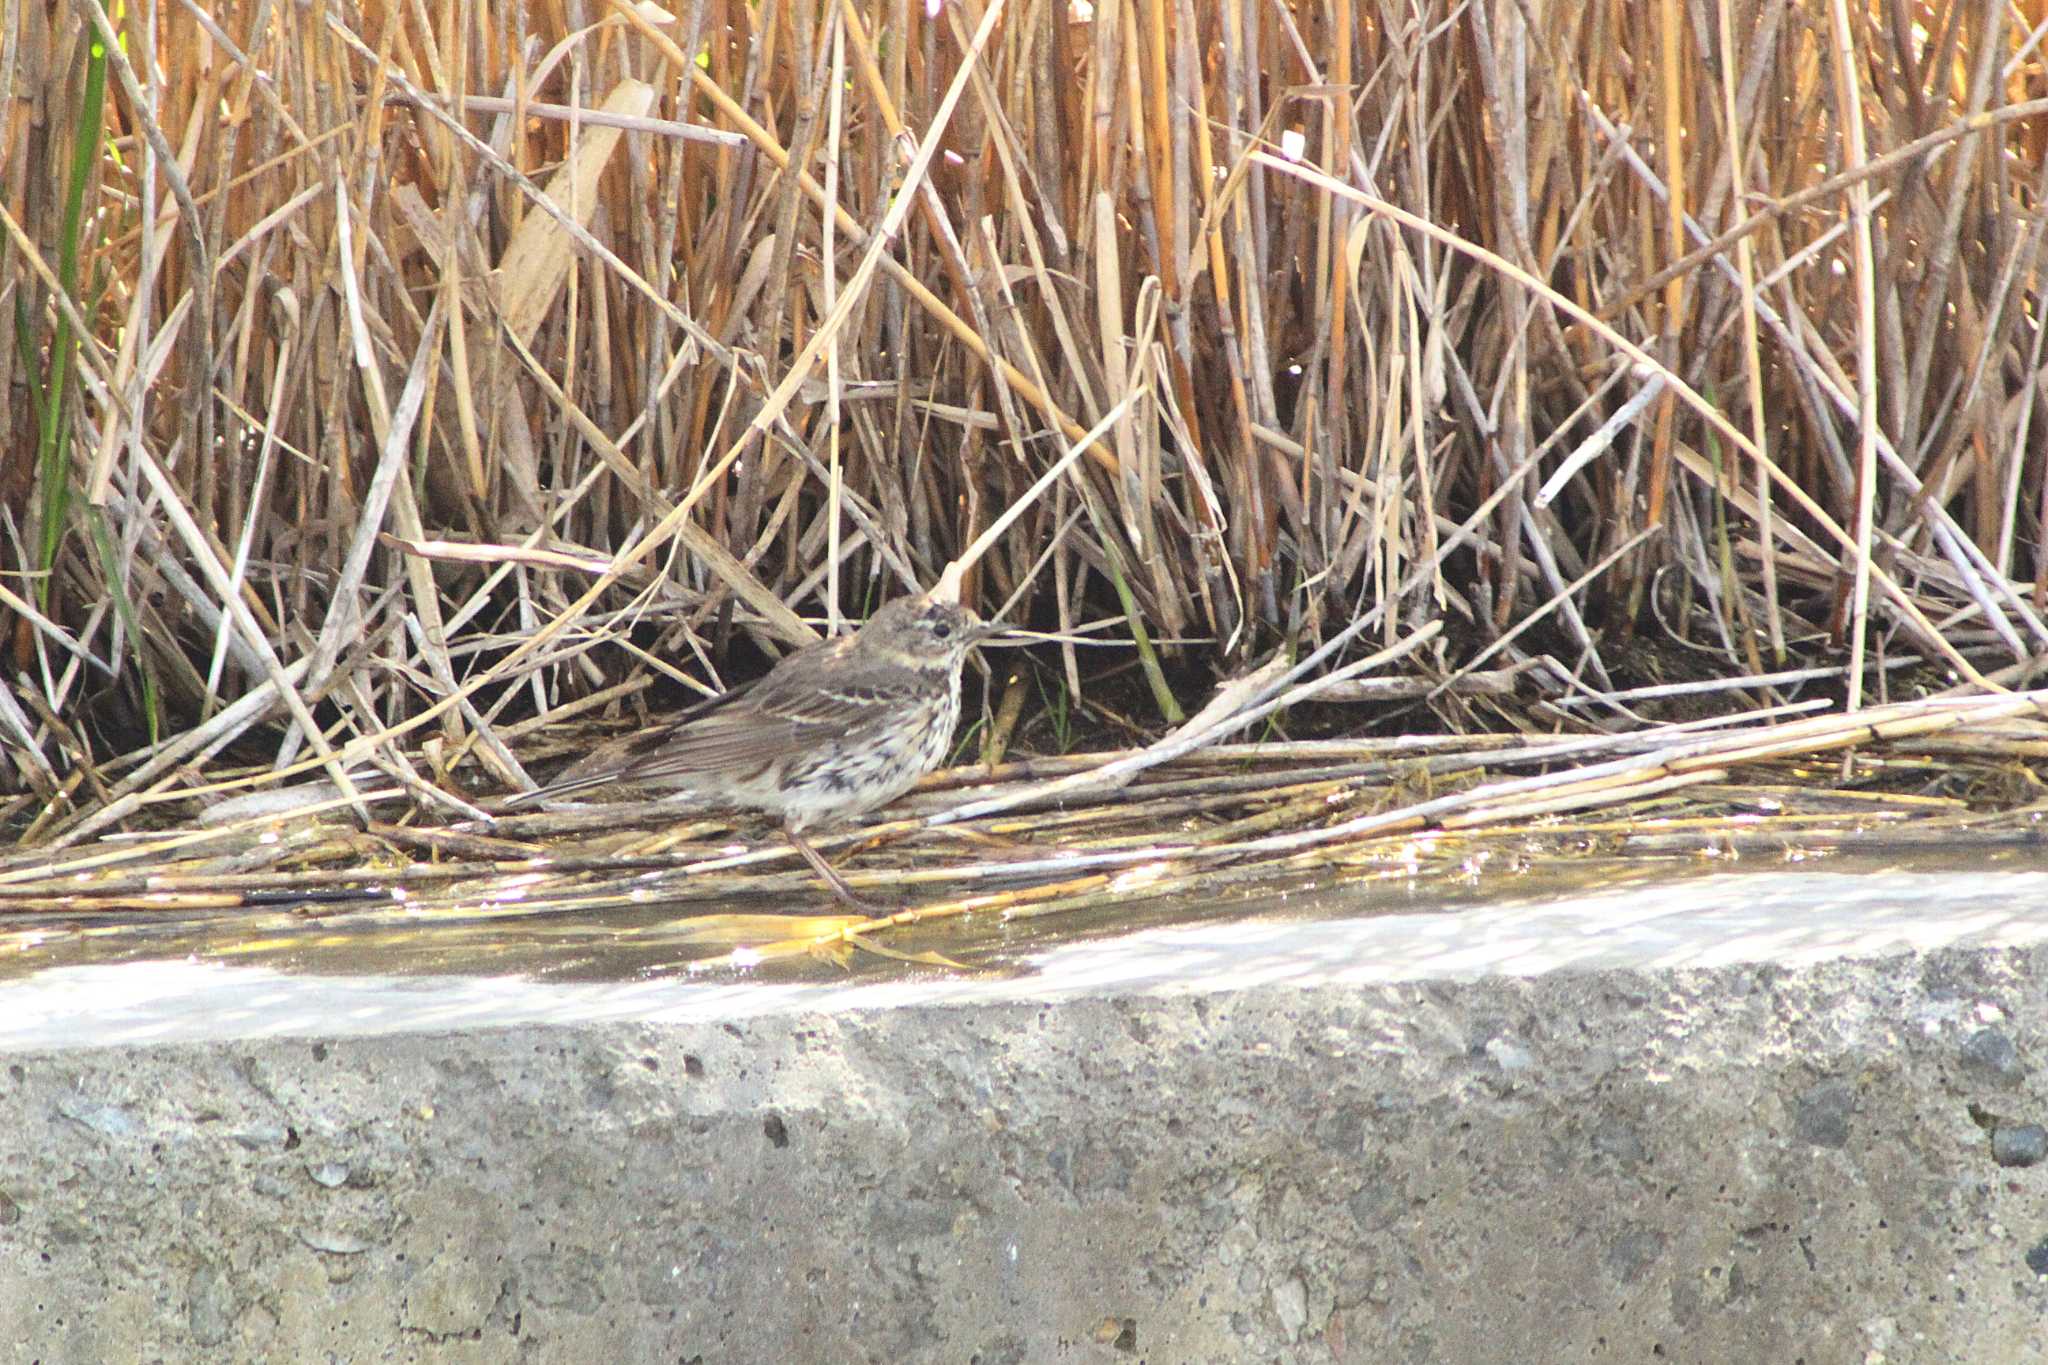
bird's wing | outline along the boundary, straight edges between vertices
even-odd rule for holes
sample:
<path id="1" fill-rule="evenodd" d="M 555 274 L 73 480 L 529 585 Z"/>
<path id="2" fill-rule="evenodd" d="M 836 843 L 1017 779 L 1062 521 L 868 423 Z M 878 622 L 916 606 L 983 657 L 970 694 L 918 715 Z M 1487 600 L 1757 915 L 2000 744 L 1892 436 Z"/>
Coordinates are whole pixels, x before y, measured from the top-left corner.
<path id="1" fill-rule="evenodd" d="M 629 783 L 657 782 L 702 773 L 713 773 L 741 780 L 760 773 L 784 759 L 825 744 L 836 732 L 830 724 L 797 716 L 769 713 L 744 701 L 640 736 L 622 769 L 617 772 L 617 780 Z"/>
<path id="2" fill-rule="evenodd" d="M 789 759 L 835 744 L 862 745 L 874 731 L 892 723 L 916 693 L 906 681 L 892 680 L 822 682 L 813 675 L 783 680 L 772 674 L 728 704 L 679 722 L 666 730 L 637 737 L 636 749 L 618 779 L 627 782 L 651 782 L 709 772 L 736 778 L 750 778 Z"/>
<path id="3" fill-rule="evenodd" d="M 676 720 L 604 742 L 558 774 L 552 783 L 513 798 L 513 806 L 528 805 L 615 784 L 636 785 L 712 768 L 731 768 L 739 758 L 740 741 L 749 734 L 757 741 L 773 741 L 770 731 L 746 723 L 741 697 L 758 684 L 752 684 L 697 703 Z"/>
<path id="4" fill-rule="evenodd" d="M 606 743 L 565 770 L 552 784 L 514 799 L 520 806 L 609 785 L 657 784 L 704 773 L 743 781 L 786 759 L 850 737 L 856 744 L 871 727 L 885 723 L 910 699 L 911 690 L 888 679 L 870 682 L 848 677 L 842 684 L 823 680 L 843 664 L 851 637 L 842 637 L 814 652 L 789 656 L 762 678 L 695 704 L 675 721 Z"/>
<path id="5" fill-rule="evenodd" d="M 806 683 L 785 688 L 774 686 L 775 678 L 765 679 L 745 701 L 746 708 L 761 714 L 805 724 L 823 724 L 840 733 L 885 721 L 915 697 L 920 689 L 915 679 L 894 677 L 869 677 Z"/>

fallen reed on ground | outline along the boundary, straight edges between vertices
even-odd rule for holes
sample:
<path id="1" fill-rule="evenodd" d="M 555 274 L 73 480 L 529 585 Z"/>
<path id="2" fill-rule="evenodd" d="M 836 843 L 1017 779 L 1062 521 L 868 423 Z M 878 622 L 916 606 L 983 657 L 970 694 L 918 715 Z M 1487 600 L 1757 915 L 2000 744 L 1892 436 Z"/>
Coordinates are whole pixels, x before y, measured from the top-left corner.
<path id="1" fill-rule="evenodd" d="M 10 666 L 0 696 L 0 825 L 62 860 L 104 837 L 186 821 L 197 802 L 279 782 L 327 778 L 359 831 L 474 824 L 485 792 L 523 786 L 536 724 L 741 680 L 774 655 L 933 579 L 1071 449 L 1081 452 L 971 568 L 968 601 L 1048 636 L 993 704 L 1074 711 L 1127 677 L 1134 725 L 1158 736 L 1268 657 L 1302 658 L 1362 624 L 1324 669 L 1411 641 L 1395 679 L 1345 679 L 1354 707 L 1405 684 L 1413 729 L 1545 746 L 1637 731 L 1684 688 L 1697 714 L 1766 728 L 1815 688 L 1848 712 L 1952 684 L 2008 706 L 2048 644 L 2041 275 L 2048 116 L 2041 33 L 2001 4 L 1685 3 L 1581 7 L 1534 28 L 1517 4 L 654 3 L 587 6 L 198 3 L 140 9 L 76 0 L 0 18 L 0 293 L 14 325 L 0 355 L 0 602 Z M 1259 838 L 1370 835 L 1305 792 Z M 388 819 L 366 793 L 403 790 L 414 812 Z"/>
<path id="2" fill-rule="evenodd" d="M 1269 678 L 1189 721 L 1184 733 L 1133 751 L 962 767 L 935 774 L 870 826 L 818 841 L 836 857 L 860 855 L 846 870 L 856 890 L 905 904 L 877 917 L 819 912 L 834 904 L 783 840 L 743 838 L 728 816 L 679 820 L 673 804 L 657 802 L 471 821 L 320 821 L 346 808 L 340 795 L 289 817 L 215 807 L 201 826 L 0 859 L 0 954 L 91 947 L 110 924 L 138 924 L 196 942 L 228 925 L 243 957 L 302 952 L 309 933 L 339 944 L 432 927 L 438 943 L 566 944 L 577 937 L 653 969 L 759 964 L 862 949 L 936 966 L 976 965 L 1026 922 L 1114 906 L 1121 918 L 1157 901 L 1184 916 L 1346 883 L 1427 878 L 1445 885 L 1588 853 L 1650 862 L 1804 861 L 1862 850 L 1896 858 L 1915 848 L 2039 846 L 2048 793 L 2028 762 L 2048 756 L 2048 691 L 1883 705 L 1852 715 L 1816 714 L 1679 723 L 1623 734 L 1538 740 L 1445 736 L 1243 744 L 1217 741 L 1250 725 L 1282 684 Z M 958 957 L 890 944 L 966 917 L 979 927 Z M 1815 764 L 1854 747 L 1861 755 L 1853 779 L 1815 773 Z M 362 794 L 373 803 L 409 795 L 396 786 Z"/>

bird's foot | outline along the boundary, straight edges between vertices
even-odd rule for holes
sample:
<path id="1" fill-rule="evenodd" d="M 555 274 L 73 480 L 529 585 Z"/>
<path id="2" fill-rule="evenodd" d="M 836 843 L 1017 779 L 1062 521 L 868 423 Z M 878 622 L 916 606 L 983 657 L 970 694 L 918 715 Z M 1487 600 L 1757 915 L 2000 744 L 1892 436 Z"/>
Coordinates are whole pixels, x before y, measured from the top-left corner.
<path id="1" fill-rule="evenodd" d="M 882 905 L 860 896 L 815 848 L 795 830 L 785 827 L 785 832 L 791 843 L 810 865 L 826 882 L 837 901 L 871 918 L 888 917 L 901 908 Z"/>

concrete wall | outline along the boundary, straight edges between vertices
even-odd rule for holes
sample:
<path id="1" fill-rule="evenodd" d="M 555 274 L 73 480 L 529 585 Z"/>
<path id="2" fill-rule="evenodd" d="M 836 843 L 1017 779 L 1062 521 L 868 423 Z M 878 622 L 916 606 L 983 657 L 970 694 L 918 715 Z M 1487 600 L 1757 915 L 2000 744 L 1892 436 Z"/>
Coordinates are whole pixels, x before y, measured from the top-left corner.
<path id="1" fill-rule="evenodd" d="M 1525 916 L 1413 917 L 1340 926 L 1221 926 L 1074 950 L 1036 981 L 760 991 L 672 982 L 480 995 L 463 982 L 329 983 L 194 967 L 84 969 L 0 985 L 0 1342 L 12 1361 L 1051 1362 L 1415 1361 L 2011 1362 L 2048 1359 L 2048 1174 L 2028 1126 L 2048 1122 L 2045 903 L 2036 878 L 1983 892 L 1946 917 L 1909 892 L 1837 934 L 1832 946 L 1728 943 L 1752 893 L 1692 906 L 1690 965 L 1559 965 L 1524 975 L 1468 952 L 1491 941 L 1526 964 L 1576 922 L 1580 957 L 1612 955 L 1630 897 Z M 1400 956 L 1403 933 L 1460 955 L 1461 967 Z"/>

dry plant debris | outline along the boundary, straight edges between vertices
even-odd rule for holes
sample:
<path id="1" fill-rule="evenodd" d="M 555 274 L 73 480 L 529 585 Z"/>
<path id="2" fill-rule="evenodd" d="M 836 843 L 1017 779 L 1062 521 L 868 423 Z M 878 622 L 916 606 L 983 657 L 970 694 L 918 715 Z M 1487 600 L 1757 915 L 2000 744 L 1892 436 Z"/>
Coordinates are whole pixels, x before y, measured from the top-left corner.
<path id="1" fill-rule="evenodd" d="M 1032 759 L 1066 786 L 975 791 L 976 813 L 928 811 L 861 832 L 870 876 L 914 846 L 920 910 L 1040 904 L 1366 856 L 1392 838 L 1741 809 L 1728 784 L 1852 746 L 1862 767 L 1924 761 L 1937 794 L 1889 789 L 1873 809 L 1912 823 L 2026 818 L 2044 752 L 2032 684 L 2048 647 L 2048 326 L 2048 55 L 2011 6 L 1700 3 L 1533 12 L 1512 3 L 1208 5 L 605 0 L 595 7 L 69 3 L 0 14 L 0 425 L 1 827 L 15 838 L 0 896 L 50 913 L 314 896 L 335 915 L 403 885 L 409 913 L 788 889 L 713 824 L 614 835 L 612 872 L 579 862 L 589 833 L 491 820 L 479 793 L 526 787 L 540 729 L 632 701 L 658 678 L 697 690 L 954 570 L 962 598 L 1048 639 L 1031 675 L 1078 711 L 1132 669 L 1153 747 L 1095 775 Z M 1405 705 L 1423 736 L 1241 751 L 1184 719 L 1216 680 L 1328 649 L 1301 685 L 1331 706 Z M 324 777 L 351 821 L 177 831 L 200 803 Z M 1810 768 L 1775 820 L 1877 800 L 1857 782 Z M 1006 744 L 1026 699 L 1009 688 L 989 727 Z"/>

